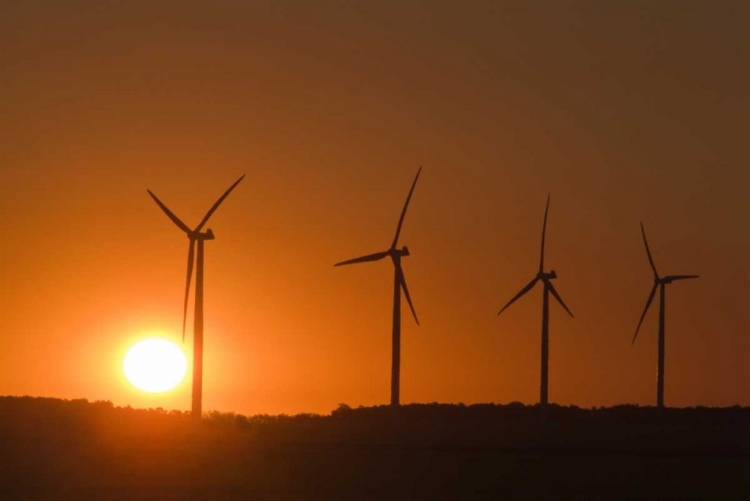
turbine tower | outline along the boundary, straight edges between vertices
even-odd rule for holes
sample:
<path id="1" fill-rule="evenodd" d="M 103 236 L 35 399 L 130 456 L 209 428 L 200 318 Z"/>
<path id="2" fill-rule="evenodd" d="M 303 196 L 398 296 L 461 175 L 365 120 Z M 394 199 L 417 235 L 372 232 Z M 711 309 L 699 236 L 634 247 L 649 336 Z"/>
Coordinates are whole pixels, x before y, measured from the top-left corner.
<path id="1" fill-rule="evenodd" d="M 544 271 L 544 261 L 545 239 L 547 219 L 550 197 L 548 195 L 544 218 L 541 245 L 541 254 L 538 272 L 536 276 L 517 294 L 498 312 L 498 316 L 512 304 L 528 292 L 541 280 L 543 286 L 542 309 L 541 361 L 540 407 L 543 419 L 546 415 L 546 408 L 548 401 L 548 351 L 549 329 L 549 294 L 551 293 L 554 297 L 571 317 L 574 316 L 565 304 L 550 280 L 557 278 L 556 272 L 552 269 L 549 273 Z"/>
<path id="2" fill-rule="evenodd" d="M 635 342 L 640 328 L 646 314 L 653 300 L 658 286 L 660 294 L 659 313 L 658 350 L 657 371 L 657 410 L 662 411 L 664 404 L 664 376 L 665 354 L 665 286 L 675 281 L 689 279 L 698 278 L 698 275 L 671 275 L 663 277 L 659 276 L 649 248 L 643 224 L 641 221 L 641 231 L 649 262 L 654 275 L 654 283 L 649 295 L 644 309 L 637 326 L 631 345 Z"/>
<path id="3" fill-rule="evenodd" d="M 184 341 L 188 302 L 192 276 L 194 266 L 196 270 L 196 279 L 194 309 L 193 364 L 192 415 L 195 419 L 200 419 L 202 415 L 202 383 L 203 361 L 203 288 L 204 266 L 204 242 L 216 238 L 210 227 L 206 232 L 201 231 L 215 211 L 246 175 L 243 175 L 219 198 L 209 210 L 198 225 L 192 230 L 183 222 L 148 189 L 148 193 L 173 223 L 187 235 L 189 243 L 186 286 L 184 299 L 182 336 Z"/>
<path id="4" fill-rule="evenodd" d="M 393 263 L 395 271 L 394 276 L 393 307 L 392 348 L 391 402 L 391 406 L 398 407 L 400 403 L 400 339 L 401 317 L 401 289 L 403 291 L 417 325 L 420 325 L 412 303 L 401 264 L 402 257 L 409 256 L 408 247 L 404 246 L 400 249 L 397 248 L 398 240 L 408 206 L 421 171 L 420 166 L 412 185 L 401 213 L 394 238 L 388 250 L 360 257 L 337 263 L 333 266 L 339 266 L 372 261 L 377 261 L 389 256 Z"/>

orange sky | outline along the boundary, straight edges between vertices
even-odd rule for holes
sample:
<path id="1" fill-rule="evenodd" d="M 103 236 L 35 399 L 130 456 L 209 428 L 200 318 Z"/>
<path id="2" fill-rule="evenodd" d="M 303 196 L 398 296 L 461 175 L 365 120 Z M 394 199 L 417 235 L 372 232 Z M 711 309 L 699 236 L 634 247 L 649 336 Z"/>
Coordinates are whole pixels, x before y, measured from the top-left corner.
<path id="1" fill-rule="evenodd" d="M 545 197 L 551 192 L 547 263 L 560 275 L 555 285 L 576 317 L 571 320 L 557 304 L 551 306 L 550 401 L 576 405 L 653 404 L 655 397 L 657 310 L 655 303 L 634 346 L 629 343 L 652 282 L 637 223 L 643 218 L 657 265 L 662 273 L 696 273 L 702 278 L 667 288 L 666 405 L 750 405 L 750 339 L 744 283 L 750 279 L 747 124 L 750 110 L 747 25 L 750 9 L 743 3 L 619 2 L 596 7 L 586 2 L 449 2 L 385 1 L 357 7 L 350 2 L 233 2 L 104 2 L 18 2 L 0 7 L 0 217 L 5 234 L 0 252 L 3 325 L 0 358 L 0 394 L 106 399 L 116 404 L 190 409 L 190 384 L 164 396 L 141 395 L 124 381 L 119 364 L 129 344 L 153 331 L 179 339 L 187 241 L 145 193 L 149 187 L 191 227 L 239 174 L 248 176 L 209 222 L 218 239 L 206 245 L 206 347 L 204 409 L 256 413 L 328 412 L 337 406 L 385 404 L 389 400 L 392 267 L 388 261 L 334 269 L 333 262 L 388 248 L 415 169 L 424 164 L 400 239 L 412 251 L 403 266 L 422 326 L 403 316 L 401 402 L 537 402 L 539 390 L 541 287 L 497 318 L 497 310 L 535 275 Z"/>

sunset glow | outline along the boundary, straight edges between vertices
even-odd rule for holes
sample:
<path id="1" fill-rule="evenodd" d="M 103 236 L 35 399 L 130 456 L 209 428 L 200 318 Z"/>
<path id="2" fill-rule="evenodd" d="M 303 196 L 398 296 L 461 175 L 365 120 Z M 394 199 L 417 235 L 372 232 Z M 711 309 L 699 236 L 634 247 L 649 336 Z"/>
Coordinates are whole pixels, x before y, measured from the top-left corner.
<path id="1" fill-rule="evenodd" d="M 537 403 L 540 397 L 543 288 L 538 285 L 498 316 L 498 312 L 538 271 L 545 201 L 551 196 L 543 271 L 557 274 L 553 283 L 576 318 L 549 297 L 549 403 L 585 407 L 656 403 L 659 332 L 659 290 L 632 341 L 654 279 L 639 225 L 643 222 L 658 273 L 701 275 L 670 287 L 665 305 L 664 394 L 667 407 L 750 405 L 750 322 L 743 285 L 750 276 L 747 116 L 750 107 L 747 22 L 750 3 L 720 9 L 707 2 L 619 2 L 575 7 L 560 2 L 302 2 L 39 2 L 6 2 L 1 11 L 0 221 L 7 237 L 2 245 L 3 358 L 0 383 L 3 394 L 110 400 L 116 405 L 192 410 L 194 346 L 202 347 L 202 408 L 248 414 L 329 413 L 340 404 L 372 406 L 390 403 L 393 359 L 394 273 L 392 259 L 336 269 L 333 264 L 389 248 L 416 171 L 423 167 L 398 238 L 403 272 L 420 326 L 401 291 L 399 403 Z M 163 333 L 188 353 L 189 379 L 162 395 L 135 389 L 122 374 L 126 351 L 150 332 Z M 194 262 L 185 312 L 190 237 L 155 202 L 149 190 L 193 232 L 220 197 L 244 174 L 244 179 L 203 225 L 203 298 L 197 305 L 198 237 L 193 234 Z M 65 339 L 61 354 L 39 357 Z"/>
<path id="2" fill-rule="evenodd" d="M 123 369 L 128 380 L 138 389 L 151 393 L 160 393 L 173 389 L 184 379 L 187 369 L 187 360 L 182 350 L 173 342 L 159 338 L 149 338 L 133 345 L 129 350 L 123 361 Z"/>
<path id="3" fill-rule="evenodd" d="M 2 310 L 0 369 L 1 498 L 131 501 L 137 499 L 376 499 L 695 499 L 750 500 L 750 321 L 745 284 L 750 280 L 750 153 L 747 136 L 750 101 L 750 1 L 345 1 L 341 0 L 104 2 L 36 0 L 0 3 L 0 302 Z"/>

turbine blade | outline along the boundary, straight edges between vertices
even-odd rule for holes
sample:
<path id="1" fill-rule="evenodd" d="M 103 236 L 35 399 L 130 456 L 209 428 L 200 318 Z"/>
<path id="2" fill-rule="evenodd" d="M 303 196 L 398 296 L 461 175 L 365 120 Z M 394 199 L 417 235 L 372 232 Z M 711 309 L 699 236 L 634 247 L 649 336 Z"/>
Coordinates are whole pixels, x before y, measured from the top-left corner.
<path id="1" fill-rule="evenodd" d="M 545 284 L 548 288 L 551 293 L 560 304 L 568 313 L 572 317 L 574 317 L 572 313 L 569 309 L 565 304 L 553 285 L 551 281 L 547 280 L 544 280 Z"/>
<path id="2" fill-rule="evenodd" d="M 194 231 L 199 232 L 208 221 L 209 219 L 218 208 L 220 205 L 228 196 L 240 182 L 244 179 L 245 175 L 243 174 L 238 180 L 227 189 L 224 193 L 214 204 L 209 210 Z"/>
<path id="3" fill-rule="evenodd" d="M 358 263 L 365 262 L 376 261 L 384 258 L 389 255 L 389 251 L 381 252 L 363 256 L 348 260 L 344 261 L 334 264 L 334 266 L 339 266 Z"/>
<path id="4" fill-rule="evenodd" d="M 530 282 L 517 294 L 499 311 L 497 315 L 499 315 L 513 303 L 533 288 L 536 283 L 540 278 L 536 277 Z"/>
<path id="5" fill-rule="evenodd" d="M 420 325 L 409 293 L 404 274 L 401 266 L 397 266 L 397 271 L 400 283 L 407 301 L 412 313 L 415 320 L 418 326 Z"/>
<path id="6" fill-rule="evenodd" d="M 543 226 L 542 238 L 541 243 L 541 251 L 540 260 L 539 273 L 543 273 L 544 263 L 544 259 L 545 241 L 547 218 L 550 199 L 550 195 L 548 195 L 545 211 Z"/>
<path id="7" fill-rule="evenodd" d="M 644 227 L 641 221 L 641 227 L 643 239 L 647 253 L 648 258 L 655 277 L 655 278 L 659 278 L 657 270 L 650 251 L 649 246 L 647 241 Z"/>
<path id="8" fill-rule="evenodd" d="M 688 279 L 700 278 L 699 277 L 698 275 L 671 275 L 666 277 L 662 280 L 668 281 L 666 280 L 674 281 Z"/>
<path id="9" fill-rule="evenodd" d="M 659 284 L 655 283 L 650 293 L 648 298 L 644 309 L 642 314 L 640 318 L 631 344 L 635 342 L 636 338 L 642 323 L 649 308 L 654 298 L 657 288 Z"/>
<path id="10" fill-rule="evenodd" d="M 422 166 L 420 166 L 414 180 L 401 213 L 394 238 L 393 243 L 392 241 L 391 249 L 397 248 L 396 247 L 403 223 L 406 212 L 411 198 L 422 168 Z"/>
<path id="11" fill-rule="evenodd" d="M 186 324 L 186 320 L 188 307 L 189 293 L 190 289 L 194 263 L 195 245 L 195 239 L 192 238 L 190 239 L 189 248 L 187 270 L 186 288 L 185 290 L 184 303 L 183 322 L 182 337 L 183 343 L 185 338 Z"/>
<path id="12" fill-rule="evenodd" d="M 190 228 L 183 222 L 164 204 L 158 199 L 154 193 L 149 190 L 147 190 L 149 194 L 166 215 L 170 218 L 170 220 L 186 233 L 191 233 Z"/>

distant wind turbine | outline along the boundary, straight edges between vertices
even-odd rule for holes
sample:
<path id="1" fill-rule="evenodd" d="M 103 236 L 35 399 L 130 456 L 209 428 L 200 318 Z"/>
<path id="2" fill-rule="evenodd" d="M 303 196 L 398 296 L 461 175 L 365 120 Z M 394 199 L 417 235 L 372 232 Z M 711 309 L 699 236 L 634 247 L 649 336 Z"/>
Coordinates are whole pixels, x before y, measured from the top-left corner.
<path id="1" fill-rule="evenodd" d="M 545 211 L 543 226 L 541 245 L 541 254 L 538 272 L 536 276 L 498 312 L 498 316 L 513 303 L 528 292 L 535 286 L 537 282 L 542 281 L 543 285 L 542 320 L 541 360 L 540 407 L 544 418 L 548 401 L 548 348 L 549 326 L 549 314 L 548 310 L 549 302 L 548 297 L 550 292 L 571 317 L 574 317 L 552 284 L 551 280 L 557 278 L 556 272 L 552 270 L 548 273 L 544 272 L 544 260 L 545 238 L 547 219 L 550 198 L 548 195 Z"/>
<path id="2" fill-rule="evenodd" d="M 660 292 L 659 315 L 658 350 L 657 375 L 657 408 L 661 411 L 664 405 L 664 379 L 665 345 L 665 285 L 680 280 L 698 278 L 698 275 L 671 275 L 663 277 L 659 276 L 649 248 L 643 224 L 641 221 L 641 231 L 649 262 L 654 275 L 654 284 L 649 295 L 644 309 L 639 321 L 631 345 L 635 342 L 638 333 L 645 316 L 654 298 L 658 286 Z"/>
<path id="3" fill-rule="evenodd" d="M 385 251 L 372 254 L 337 263 L 333 266 L 339 266 L 372 261 L 377 261 L 390 256 L 395 269 L 394 282 L 392 342 L 392 365 L 391 388 L 391 406 L 398 407 L 400 400 L 399 396 L 400 382 L 400 359 L 401 289 L 403 291 L 417 325 L 420 325 L 411 300 L 401 264 L 401 258 L 410 255 L 407 246 L 397 249 L 398 240 L 408 206 L 421 171 L 420 166 L 412 185 L 401 213 L 394 238 L 390 248 Z"/>
<path id="4" fill-rule="evenodd" d="M 148 193 L 174 224 L 186 234 L 189 240 L 186 287 L 184 300 L 182 337 L 184 342 L 188 302 L 193 268 L 196 264 L 196 283 L 193 326 L 194 332 L 193 365 L 192 416 L 197 419 L 201 419 L 202 411 L 203 334 L 203 287 L 204 265 L 204 242 L 216 238 L 210 227 L 206 232 L 201 231 L 215 211 L 246 175 L 243 175 L 215 202 L 198 225 L 192 230 L 184 223 L 148 189 Z"/>

